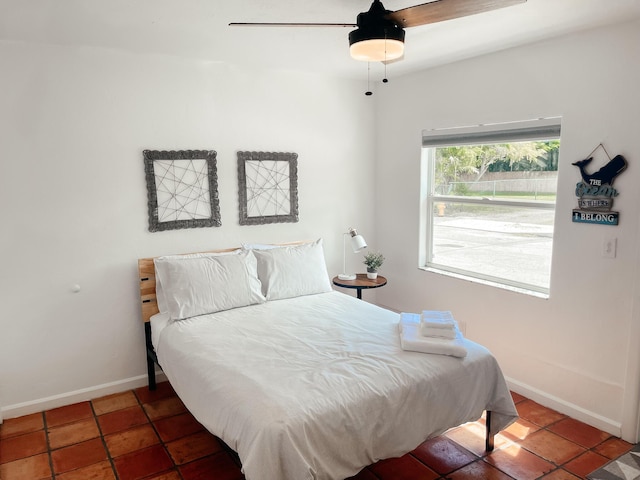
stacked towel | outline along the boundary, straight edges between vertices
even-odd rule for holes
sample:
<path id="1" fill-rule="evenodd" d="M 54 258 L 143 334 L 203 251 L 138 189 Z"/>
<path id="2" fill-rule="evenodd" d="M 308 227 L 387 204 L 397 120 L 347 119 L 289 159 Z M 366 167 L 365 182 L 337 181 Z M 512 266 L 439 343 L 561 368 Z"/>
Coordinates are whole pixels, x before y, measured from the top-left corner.
<path id="1" fill-rule="evenodd" d="M 420 320 L 420 335 L 427 337 L 444 338 L 452 340 L 457 337 L 458 327 L 450 311 L 428 311 L 426 310 L 422 312 Z"/>
<path id="2" fill-rule="evenodd" d="M 424 324 L 420 324 L 420 334 L 425 337 L 440 338 L 452 340 L 456 337 L 456 330 L 452 329 L 442 329 L 430 327 L 425 327 Z"/>
<path id="3" fill-rule="evenodd" d="M 445 331 L 450 331 L 452 327 L 438 327 L 431 324 L 434 323 L 432 316 L 423 312 L 423 315 L 412 313 L 401 313 L 399 326 L 401 346 L 403 350 L 453 356 L 462 358 L 467 355 L 467 351 L 464 345 L 464 340 L 453 319 L 450 312 L 446 312 L 454 323 L 454 338 L 450 339 L 441 337 L 431 336 L 425 336 L 421 334 L 422 322 L 424 320 L 427 328 L 439 329 Z M 446 319 L 445 322 L 438 322 L 441 324 L 450 322 Z"/>

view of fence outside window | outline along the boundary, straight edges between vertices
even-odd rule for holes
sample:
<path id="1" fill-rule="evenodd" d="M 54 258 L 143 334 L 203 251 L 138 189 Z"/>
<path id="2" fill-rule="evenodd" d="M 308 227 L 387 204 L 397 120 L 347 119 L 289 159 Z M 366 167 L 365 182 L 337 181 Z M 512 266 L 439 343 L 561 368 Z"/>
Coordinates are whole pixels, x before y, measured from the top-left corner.
<path id="1" fill-rule="evenodd" d="M 549 294 L 553 239 L 558 163 L 560 124 L 557 120 L 529 124 L 509 124 L 501 129 L 487 132 L 485 127 L 478 127 L 478 131 L 466 129 L 464 134 L 452 134 L 447 145 L 448 135 L 429 136 L 423 134 L 423 173 L 426 195 L 423 212 L 424 237 L 425 241 L 422 266 L 544 294 Z"/>

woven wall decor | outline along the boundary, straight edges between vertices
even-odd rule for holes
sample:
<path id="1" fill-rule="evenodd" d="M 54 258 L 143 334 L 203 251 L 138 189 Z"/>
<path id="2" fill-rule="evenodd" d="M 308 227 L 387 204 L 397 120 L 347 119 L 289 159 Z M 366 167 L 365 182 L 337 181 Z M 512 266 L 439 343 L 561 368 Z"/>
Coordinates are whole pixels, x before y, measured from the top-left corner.
<path id="1" fill-rule="evenodd" d="M 207 227 L 221 226 L 219 207 L 217 176 L 216 152 L 212 150 L 191 150 L 169 151 L 143 150 L 148 198 L 149 232 L 168 230 Z"/>
<path id="2" fill-rule="evenodd" d="M 255 225 L 275 223 L 298 222 L 297 153 L 257 152 L 240 152 L 238 154 L 239 210 L 239 219 L 240 225 Z"/>

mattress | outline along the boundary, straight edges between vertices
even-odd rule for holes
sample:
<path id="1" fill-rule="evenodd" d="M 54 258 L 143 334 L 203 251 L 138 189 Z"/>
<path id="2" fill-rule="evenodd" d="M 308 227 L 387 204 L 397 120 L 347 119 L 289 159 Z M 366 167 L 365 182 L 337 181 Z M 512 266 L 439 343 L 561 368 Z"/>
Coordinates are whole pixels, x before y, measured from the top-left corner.
<path id="1" fill-rule="evenodd" d="M 149 320 L 151 324 L 151 338 L 153 347 L 157 351 L 159 340 L 160 334 L 165 327 L 170 323 L 170 315 L 167 313 L 158 313 L 151 316 Z"/>
<path id="2" fill-rule="evenodd" d="M 274 301 L 166 323 L 160 332 L 154 332 L 159 362 L 176 392 L 197 420 L 237 452 L 247 480 L 339 480 L 354 475 L 364 467 L 381 459 L 404 455 L 425 440 L 457 425 L 479 419 L 485 409 L 492 410 L 492 432 L 497 433 L 517 418 L 517 413 L 497 361 L 485 347 L 465 339 L 466 358 L 402 351 L 397 327 L 400 315 L 338 292 L 331 292 Z"/>

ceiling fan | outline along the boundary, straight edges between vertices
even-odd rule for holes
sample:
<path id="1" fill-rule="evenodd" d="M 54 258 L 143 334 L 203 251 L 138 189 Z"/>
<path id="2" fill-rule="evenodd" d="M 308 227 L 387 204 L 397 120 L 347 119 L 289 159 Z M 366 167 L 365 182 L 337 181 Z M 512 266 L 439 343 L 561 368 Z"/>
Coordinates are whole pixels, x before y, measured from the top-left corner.
<path id="1" fill-rule="evenodd" d="M 388 62 L 402 58 L 404 54 L 404 48 L 405 28 L 435 23 L 494 10 L 526 2 L 526 0 L 436 0 L 426 3 L 394 11 L 386 10 L 380 0 L 374 0 L 369 10 L 358 14 L 356 23 L 271 23 L 249 22 L 231 22 L 229 26 L 261 26 L 284 27 L 342 27 L 357 28 L 349 33 L 350 54 L 355 60 Z"/>

